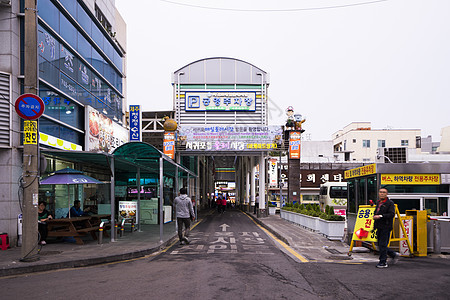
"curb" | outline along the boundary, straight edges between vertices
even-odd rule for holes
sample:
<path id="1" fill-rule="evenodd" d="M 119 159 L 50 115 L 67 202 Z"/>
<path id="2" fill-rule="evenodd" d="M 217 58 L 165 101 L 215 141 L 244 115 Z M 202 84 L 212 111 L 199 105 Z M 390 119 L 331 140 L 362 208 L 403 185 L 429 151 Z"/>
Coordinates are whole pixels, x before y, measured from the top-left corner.
<path id="1" fill-rule="evenodd" d="M 262 221 L 251 214 L 247 212 L 243 211 L 241 211 L 251 218 L 255 222 L 269 231 L 275 236 L 286 244 L 290 246 L 288 239 L 281 235 L 280 234 L 280 233 L 276 231 L 269 226 L 263 223 Z"/>
<path id="2" fill-rule="evenodd" d="M 138 258 L 154 253 L 161 250 L 165 248 L 169 245 L 177 238 L 176 234 L 160 245 L 155 247 L 143 250 L 137 251 L 133 251 L 125 253 L 112 255 L 103 257 L 90 258 L 79 260 L 61 262 L 45 264 L 41 265 L 25 266 L 16 267 L 1 269 L 0 272 L 0 277 L 4 277 L 8 276 L 19 275 L 30 273 L 49 271 L 53 270 L 62 269 L 77 268 L 109 263 Z"/>

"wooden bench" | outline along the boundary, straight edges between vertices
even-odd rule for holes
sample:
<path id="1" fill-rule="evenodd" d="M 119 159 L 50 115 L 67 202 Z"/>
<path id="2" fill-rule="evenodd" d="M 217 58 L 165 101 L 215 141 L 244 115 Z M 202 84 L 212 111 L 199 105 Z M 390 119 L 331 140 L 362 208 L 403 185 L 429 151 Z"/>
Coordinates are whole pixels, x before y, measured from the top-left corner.
<path id="1" fill-rule="evenodd" d="M 81 237 L 87 235 L 89 232 L 95 241 L 97 238 L 96 232 L 97 232 L 100 226 L 93 226 L 90 222 L 91 217 L 87 216 L 83 217 L 66 218 L 58 219 L 52 219 L 47 222 L 48 228 L 48 237 L 73 237 L 77 244 L 83 245 L 84 243 Z"/>

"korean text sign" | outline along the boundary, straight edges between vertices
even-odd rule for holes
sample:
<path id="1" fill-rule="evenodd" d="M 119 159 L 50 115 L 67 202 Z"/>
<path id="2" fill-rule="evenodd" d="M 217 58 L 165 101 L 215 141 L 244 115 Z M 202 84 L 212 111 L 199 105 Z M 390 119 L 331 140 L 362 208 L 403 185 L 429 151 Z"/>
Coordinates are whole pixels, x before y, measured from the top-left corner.
<path id="1" fill-rule="evenodd" d="M 372 232 L 374 225 L 373 215 L 376 207 L 375 206 L 361 205 L 359 208 L 352 238 L 352 240 L 362 241 L 377 242 L 376 232 Z"/>
<path id="2" fill-rule="evenodd" d="M 130 105 L 129 107 L 130 133 L 130 141 L 140 141 L 140 105 Z"/>
<path id="3" fill-rule="evenodd" d="M 289 135 L 289 158 L 292 159 L 300 159 L 301 138 L 301 136 L 300 132 L 290 132 Z"/>

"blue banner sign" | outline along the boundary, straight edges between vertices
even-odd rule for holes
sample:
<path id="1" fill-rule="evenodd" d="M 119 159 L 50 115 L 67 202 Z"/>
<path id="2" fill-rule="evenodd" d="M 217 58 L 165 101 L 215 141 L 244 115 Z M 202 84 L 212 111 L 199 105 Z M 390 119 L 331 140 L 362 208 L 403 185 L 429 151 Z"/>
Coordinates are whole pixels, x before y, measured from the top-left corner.
<path id="1" fill-rule="evenodd" d="M 140 127 L 140 105 L 130 105 L 129 108 L 130 129 L 130 141 L 139 141 L 141 140 Z"/>

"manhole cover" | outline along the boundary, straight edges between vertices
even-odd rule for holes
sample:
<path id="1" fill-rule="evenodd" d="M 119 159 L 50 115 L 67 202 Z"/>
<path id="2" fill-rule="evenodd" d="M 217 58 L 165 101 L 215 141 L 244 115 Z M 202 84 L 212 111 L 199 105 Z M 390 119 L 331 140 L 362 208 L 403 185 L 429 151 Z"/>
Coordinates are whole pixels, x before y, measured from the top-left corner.
<path id="1" fill-rule="evenodd" d="M 63 252 L 61 251 L 46 251 L 38 253 L 42 256 L 51 255 L 61 254 Z"/>

